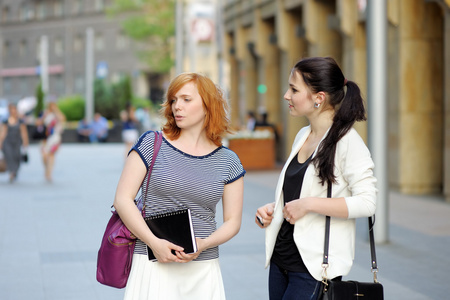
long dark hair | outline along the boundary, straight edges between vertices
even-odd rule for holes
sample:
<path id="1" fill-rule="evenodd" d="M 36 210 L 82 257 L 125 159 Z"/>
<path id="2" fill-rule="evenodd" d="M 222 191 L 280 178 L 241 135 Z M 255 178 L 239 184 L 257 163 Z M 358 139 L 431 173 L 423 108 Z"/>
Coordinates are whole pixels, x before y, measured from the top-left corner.
<path id="1" fill-rule="evenodd" d="M 317 153 L 313 160 L 314 165 L 318 170 L 322 185 L 328 182 L 336 183 L 336 178 L 334 174 L 334 161 L 337 142 L 348 132 L 356 121 L 361 121 L 366 120 L 364 104 L 359 87 L 355 82 L 346 79 L 336 61 L 330 57 L 313 57 L 303 59 L 296 63 L 293 70 L 299 72 L 307 86 L 315 93 L 323 91 L 328 95 L 328 104 L 335 112 L 332 125 L 327 135 L 320 145 Z M 343 90 L 346 85 L 347 91 Z"/>

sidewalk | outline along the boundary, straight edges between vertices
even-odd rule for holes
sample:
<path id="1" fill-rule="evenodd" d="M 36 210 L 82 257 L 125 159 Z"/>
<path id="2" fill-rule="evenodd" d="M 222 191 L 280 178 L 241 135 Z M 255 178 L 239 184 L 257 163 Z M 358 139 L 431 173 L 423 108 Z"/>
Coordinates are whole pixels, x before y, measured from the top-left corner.
<path id="1" fill-rule="evenodd" d="M 22 165 L 17 183 L 9 184 L 7 173 L 0 173 L 0 267 L 0 300 L 22 300 L 26 299 L 47 300 L 103 299 L 112 300 L 123 298 L 123 291 L 100 285 L 95 278 L 97 252 L 106 223 L 110 216 L 110 209 L 122 167 L 125 150 L 122 144 L 63 144 L 56 158 L 54 183 L 49 184 L 45 182 L 37 144 L 30 146 L 30 163 Z M 386 299 L 406 299 L 411 300 L 446 299 L 449 290 L 447 269 L 450 264 L 450 205 L 432 197 L 413 197 L 390 193 L 390 243 L 376 246 L 379 266 L 379 280 L 384 286 Z M 267 300 L 267 280 L 268 270 L 264 270 L 264 232 L 254 224 L 254 213 L 257 207 L 273 200 L 274 191 L 279 170 L 259 172 L 248 172 L 245 178 L 245 200 L 242 227 L 238 235 L 220 248 L 221 263 L 227 298 L 231 300 L 252 299 Z M 366 235 L 366 220 L 358 220 L 355 264 L 347 279 L 371 280 L 369 247 Z M 217 214 L 220 223 L 221 212 L 219 208 Z"/>

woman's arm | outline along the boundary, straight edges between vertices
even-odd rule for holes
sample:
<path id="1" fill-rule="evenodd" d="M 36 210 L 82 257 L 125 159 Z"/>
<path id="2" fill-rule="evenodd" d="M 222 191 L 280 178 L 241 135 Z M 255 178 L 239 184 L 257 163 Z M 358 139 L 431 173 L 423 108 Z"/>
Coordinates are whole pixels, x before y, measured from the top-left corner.
<path id="1" fill-rule="evenodd" d="M 171 249 L 182 252 L 183 248 L 164 240 L 158 238 L 151 232 L 137 207 L 134 202 L 134 200 L 147 173 L 146 166 L 136 151 L 132 151 L 127 158 L 120 178 L 118 184 L 114 201 L 114 206 L 123 222 L 132 233 L 150 247 L 158 261 L 163 262 L 167 262 L 180 261 L 177 257 L 171 253 Z"/>
<path id="2" fill-rule="evenodd" d="M 295 200 L 287 203 L 283 211 L 285 218 L 289 218 L 289 222 L 292 224 L 307 213 L 311 212 L 338 218 L 351 218 L 366 217 L 374 214 L 376 206 L 376 180 L 373 174 L 374 163 L 371 158 L 370 153 L 363 141 L 353 128 L 348 134 L 341 139 L 338 143 L 336 151 L 336 165 L 340 172 L 340 176 L 337 178 L 339 185 L 333 187 L 333 193 L 336 188 L 346 189 L 350 192 L 349 196 L 333 198 L 309 197 Z"/>
<path id="3" fill-rule="evenodd" d="M 287 203 L 283 209 L 283 214 L 285 219 L 291 224 L 293 224 L 308 213 L 316 213 L 332 217 L 343 218 L 348 218 L 348 210 L 346 202 L 344 197 L 336 198 L 305 197 L 300 199 L 294 200 Z"/>
<path id="4" fill-rule="evenodd" d="M 2 145 L 5 138 L 7 134 L 8 130 L 8 126 L 6 124 L 2 123 L 1 125 L 0 123 L 0 150 L 2 149 Z"/>
<path id="5" fill-rule="evenodd" d="M 201 252 L 205 250 L 222 244 L 228 241 L 238 233 L 241 225 L 243 205 L 243 195 L 244 185 L 243 176 L 237 180 L 229 184 L 225 185 L 222 199 L 223 207 L 223 223 L 215 232 L 205 239 L 198 238 L 196 239 L 198 248 L 198 252 L 191 254 L 186 254 L 181 252 L 177 252 L 177 256 L 184 262 L 190 261 L 198 257 Z"/>
<path id="6" fill-rule="evenodd" d="M 275 205 L 275 202 L 273 202 L 265 205 L 257 209 L 257 211 L 255 215 L 255 222 L 260 228 L 264 228 L 271 224 L 273 218 L 273 214 Z"/>
<path id="7" fill-rule="evenodd" d="M 28 147 L 29 143 L 28 133 L 27 128 L 25 123 L 21 123 L 20 126 L 20 132 L 23 146 L 26 147 Z"/>

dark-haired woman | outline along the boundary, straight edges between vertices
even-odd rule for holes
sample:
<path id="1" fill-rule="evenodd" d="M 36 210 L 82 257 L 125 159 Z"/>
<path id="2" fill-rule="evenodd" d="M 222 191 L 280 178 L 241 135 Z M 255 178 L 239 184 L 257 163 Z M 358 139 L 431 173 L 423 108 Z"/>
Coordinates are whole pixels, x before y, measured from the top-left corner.
<path id="1" fill-rule="evenodd" d="M 15 104 L 10 103 L 8 106 L 9 116 L 0 126 L 0 151 L 3 150 L 8 171 L 10 175 L 9 179 L 10 183 L 15 181 L 20 166 L 21 156 L 21 147 L 28 147 L 29 140 L 25 122 L 20 117 L 17 108 Z"/>
<path id="2" fill-rule="evenodd" d="M 360 91 L 356 83 L 346 79 L 334 58 L 314 57 L 300 60 L 292 69 L 289 79 L 289 88 L 283 97 L 289 106 L 290 115 L 294 117 L 306 117 L 311 125 L 301 129 L 295 138 L 290 155 L 280 175 L 276 190 L 275 201 L 257 209 L 255 222 L 262 228 L 266 228 L 266 267 L 270 265 L 269 280 L 269 294 L 271 300 L 306 299 L 317 299 L 323 269 L 322 264 L 324 245 L 325 216 L 331 216 L 328 277 L 338 280 L 349 272 L 353 262 L 355 237 L 355 218 L 366 217 L 374 214 L 376 206 L 376 180 L 373 175 L 373 163 L 370 153 L 362 139 L 352 127 L 355 122 L 365 120 L 365 111 Z M 332 183 L 332 198 L 327 198 L 328 181 Z"/>

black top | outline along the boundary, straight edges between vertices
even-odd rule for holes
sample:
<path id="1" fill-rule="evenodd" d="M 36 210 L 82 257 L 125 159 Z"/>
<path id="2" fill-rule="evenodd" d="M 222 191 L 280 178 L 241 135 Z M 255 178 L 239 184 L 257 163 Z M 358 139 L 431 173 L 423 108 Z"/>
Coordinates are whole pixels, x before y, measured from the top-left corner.
<path id="1" fill-rule="evenodd" d="M 295 272 L 301 272 L 306 273 L 308 271 L 303 261 L 293 238 L 294 226 L 285 220 L 284 220 L 278 234 L 273 254 L 271 260 L 279 267 L 288 271 Z M 305 173 L 308 166 L 312 158 L 312 154 L 304 163 L 298 163 L 298 153 L 290 163 L 286 171 L 283 189 L 284 203 L 286 203 L 296 199 L 299 199 Z"/>

